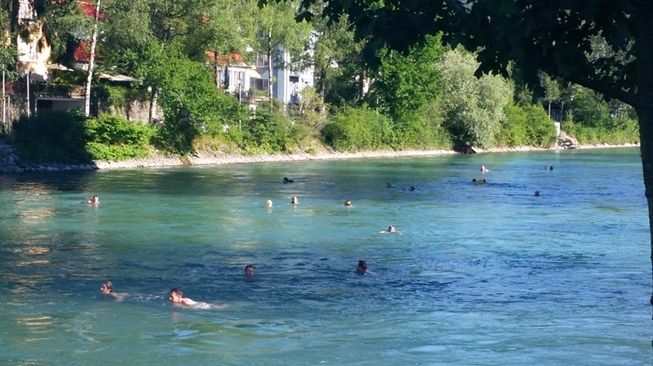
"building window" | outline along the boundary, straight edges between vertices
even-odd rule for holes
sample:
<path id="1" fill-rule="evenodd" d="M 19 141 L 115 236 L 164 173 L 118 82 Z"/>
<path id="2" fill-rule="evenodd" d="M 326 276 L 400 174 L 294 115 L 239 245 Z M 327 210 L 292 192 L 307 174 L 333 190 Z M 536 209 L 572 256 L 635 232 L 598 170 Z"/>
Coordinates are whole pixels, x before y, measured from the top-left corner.
<path id="1" fill-rule="evenodd" d="M 259 67 L 267 67 L 268 65 L 268 59 L 267 55 L 263 54 L 259 54 L 257 55 L 256 66 Z"/>
<path id="2" fill-rule="evenodd" d="M 261 90 L 267 90 L 268 86 L 268 80 L 266 79 L 254 79 L 255 81 L 256 89 Z"/>
<path id="3" fill-rule="evenodd" d="M 299 81 L 299 76 L 291 76 L 293 75 L 289 76 L 289 81 L 292 83 L 298 83 Z"/>

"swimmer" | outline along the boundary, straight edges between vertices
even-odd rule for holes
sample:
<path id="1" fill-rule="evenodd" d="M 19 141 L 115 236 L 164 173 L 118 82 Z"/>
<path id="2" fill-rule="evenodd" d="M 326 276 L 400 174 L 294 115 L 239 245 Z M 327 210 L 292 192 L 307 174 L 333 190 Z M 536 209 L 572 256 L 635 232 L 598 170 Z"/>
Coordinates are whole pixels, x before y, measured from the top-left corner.
<path id="1" fill-rule="evenodd" d="M 99 198 L 97 195 L 95 195 L 93 196 L 87 200 L 88 205 L 89 204 L 96 205 L 100 203 Z"/>
<path id="2" fill-rule="evenodd" d="M 534 194 L 535 197 L 539 197 L 540 196 L 540 192 L 539 191 L 535 191 Z"/>
<path id="3" fill-rule="evenodd" d="M 485 184 L 487 182 L 486 179 L 482 178 L 478 179 L 474 178 L 473 180 L 472 178 L 472 182 L 473 182 L 478 185 Z"/>
<path id="4" fill-rule="evenodd" d="M 249 264 L 244 267 L 244 274 L 246 278 L 250 279 L 254 277 L 255 273 L 255 266 L 251 264 Z"/>
<path id="5" fill-rule="evenodd" d="M 195 301 L 189 298 L 184 298 L 182 290 L 179 288 L 172 288 L 169 293 L 169 299 L 172 304 L 190 307 L 198 309 L 223 309 L 228 306 L 225 304 L 212 304 L 204 302 Z"/>
<path id="6" fill-rule="evenodd" d="M 267 200 L 266 203 L 266 207 L 269 208 L 273 208 L 273 204 L 272 200 Z"/>
<path id="7" fill-rule="evenodd" d="M 347 200 L 344 202 L 344 206 L 347 207 L 352 207 L 352 202 L 351 200 Z"/>
<path id="8" fill-rule="evenodd" d="M 386 188 L 394 188 L 395 186 L 389 182 L 386 182 Z"/>
<path id="9" fill-rule="evenodd" d="M 366 261 L 362 260 L 359 260 L 357 264 L 356 273 L 361 275 L 370 274 L 372 273 L 367 269 L 367 265 Z"/>
<path id="10" fill-rule="evenodd" d="M 401 234 L 401 232 L 397 230 L 394 226 L 391 225 L 385 230 L 380 231 L 380 233 L 390 233 Z"/>
<path id="11" fill-rule="evenodd" d="M 285 184 L 292 183 L 295 181 L 292 179 L 290 179 L 286 177 L 284 177 L 283 180 L 284 185 Z"/>
<path id="12" fill-rule="evenodd" d="M 299 204 L 299 201 L 297 196 L 292 196 L 290 204 L 295 205 Z"/>
<path id="13" fill-rule="evenodd" d="M 188 306 L 193 306 L 197 304 L 197 302 L 189 298 L 185 298 L 184 299 L 182 290 L 179 288 L 174 288 L 170 290 L 169 295 L 169 299 L 171 303 L 176 304 Z"/>
<path id="14" fill-rule="evenodd" d="M 100 294 L 103 296 L 111 298 L 115 300 L 120 301 L 124 300 L 126 294 L 118 293 L 113 292 L 113 287 L 111 282 L 107 280 L 106 280 L 101 283 L 100 290 Z"/>
<path id="15" fill-rule="evenodd" d="M 404 186 L 403 191 L 407 191 L 412 192 L 416 190 L 415 186 L 411 185 L 407 187 L 405 187 Z"/>
<path id="16" fill-rule="evenodd" d="M 480 173 L 485 173 L 489 172 L 489 170 L 485 165 L 481 165 L 480 171 L 482 172 Z"/>

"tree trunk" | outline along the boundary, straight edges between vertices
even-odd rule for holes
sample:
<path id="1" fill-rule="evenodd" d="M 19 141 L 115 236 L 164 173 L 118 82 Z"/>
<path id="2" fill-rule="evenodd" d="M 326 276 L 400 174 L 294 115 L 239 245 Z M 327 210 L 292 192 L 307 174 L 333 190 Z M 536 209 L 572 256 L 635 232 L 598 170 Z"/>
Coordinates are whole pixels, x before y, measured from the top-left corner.
<path id="1" fill-rule="evenodd" d="M 636 57 L 635 65 L 636 69 L 635 73 L 637 88 L 636 102 L 632 104 L 636 111 L 639 119 L 640 146 L 645 192 L 648 206 L 649 228 L 650 241 L 651 277 L 653 286 L 653 74 L 651 70 L 653 66 L 653 49 L 650 45 L 653 41 L 653 34 L 650 30 L 653 26 L 653 8 L 643 3 L 638 8 L 638 14 L 634 18 L 634 32 L 637 36 L 633 50 Z M 653 287 L 649 304 L 653 305 Z"/>
<path id="2" fill-rule="evenodd" d="M 222 89 L 220 87 L 220 78 L 221 72 L 217 59 L 216 59 L 213 66 L 214 66 L 215 84 L 218 89 Z"/>
<path id="3" fill-rule="evenodd" d="M 365 72 L 361 71 L 359 75 L 358 86 L 358 96 L 359 102 L 363 100 L 365 96 Z"/>
<path id="4" fill-rule="evenodd" d="M 90 116 L 90 106 L 91 92 L 93 73 L 95 58 L 95 52 L 97 41 L 98 27 L 98 23 L 101 1 L 102 0 L 97 0 L 95 9 L 94 26 L 92 37 L 88 68 L 86 87 L 85 96 L 85 116 L 88 117 Z"/>
<path id="5" fill-rule="evenodd" d="M 564 119 L 564 101 L 561 102 L 560 113 L 559 122 L 562 122 Z"/>
<path id="6" fill-rule="evenodd" d="M 270 113 L 273 109 L 273 102 L 272 98 L 273 94 L 272 87 L 272 79 L 273 81 L 272 73 L 273 69 L 272 60 L 273 60 L 272 53 L 272 31 L 270 28 L 268 31 L 267 59 L 268 61 L 268 93 Z"/>
<path id="7" fill-rule="evenodd" d="M 2 77 L 2 124 L 3 124 L 2 128 L 2 132 L 6 132 L 6 89 L 5 84 L 6 80 L 5 75 L 6 73 L 3 66 Z"/>
<path id="8" fill-rule="evenodd" d="M 31 80 L 30 75 L 31 77 L 31 71 L 28 71 L 26 75 L 26 99 L 27 113 L 27 117 L 31 117 L 31 110 L 30 103 L 31 105 L 30 96 L 30 86 Z"/>
<path id="9" fill-rule="evenodd" d="M 155 88 L 153 88 L 151 94 L 150 105 L 148 122 L 151 123 L 155 122 L 157 119 L 157 114 L 158 94 L 158 90 Z"/>
<path id="10" fill-rule="evenodd" d="M 268 63 L 268 93 L 270 113 L 272 111 L 273 107 L 273 102 L 272 97 L 273 99 L 272 80 L 273 80 L 272 73 L 273 69 L 272 64 L 272 51 L 270 47 L 268 50 L 268 57 L 267 55 Z"/>
<path id="11" fill-rule="evenodd" d="M 551 118 L 551 102 L 549 99 L 548 104 L 548 116 L 550 120 Z"/>
<path id="12" fill-rule="evenodd" d="M 642 103 L 642 105 L 635 106 L 639 119 L 640 141 L 640 146 L 645 192 L 648 205 L 649 228 L 653 228 L 653 105 L 646 103 Z M 652 281 L 653 279 L 653 230 L 651 236 L 651 257 Z M 653 306 L 653 291 L 650 301 Z"/>

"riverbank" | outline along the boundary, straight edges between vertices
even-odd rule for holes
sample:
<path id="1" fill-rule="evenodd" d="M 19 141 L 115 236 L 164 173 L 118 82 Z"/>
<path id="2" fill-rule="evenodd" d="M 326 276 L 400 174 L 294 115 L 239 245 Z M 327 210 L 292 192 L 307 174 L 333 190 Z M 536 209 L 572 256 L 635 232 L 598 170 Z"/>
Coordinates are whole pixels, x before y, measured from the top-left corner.
<path id="1" fill-rule="evenodd" d="M 97 169 L 123 169 L 186 166 L 213 166 L 229 164 L 279 162 L 314 161 L 341 160 L 371 158 L 388 158 L 430 156 L 453 155 L 459 153 L 453 150 L 406 150 L 402 151 L 376 151 L 348 152 L 326 151 L 314 154 L 303 153 L 287 154 L 270 154 L 250 156 L 223 154 L 190 156 L 184 157 L 157 157 L 145 159 L 136 159 L 117 162 L 100 161 L 96 163 Z M 509 148 L 475 149 L 476 153 L 495 153 L 541 151 L 557 150 L 554 148 L 516 147 Z M 625 145 L 580 145 L 577 149 L 617 148 L 624 147 L 635 147 L 640 146 L 635 144 Z"/>
<path id="2" fill-rule="evenodd" d="M 312 154 L 307 153 L 247 155 L 231 154 L 200 154 L 185 156 L 158 156 L 142 159 L 133 159 L 122 161 L 99 161 L 89 164 L 44 164 L 22 165 L 15 156 L 12 149 L 4 143 L 0 152 L 4 157 L 0 162 L 0 173 L 14 173 L 44 171 L 64 171 L 149 168 L 192 166 L 216 166 L 228 164 L 309 161 L 319 161 L 376 158 L 388 158 L 430 156 L 453 155 L 459 153 L 453 150 L 420 150 L 384 151 L 340 152 L 328 150 Z M 541 151 L 556 150 L 556 148 L 549 149 L 533 147 L 516 147 L 509 148 L 474 149 L 475 153 L 495 153 Z M 578 149 L 614 148 L 627 147 L 637 147 L 636 143 L 624 145 L 578 145 Z"/>

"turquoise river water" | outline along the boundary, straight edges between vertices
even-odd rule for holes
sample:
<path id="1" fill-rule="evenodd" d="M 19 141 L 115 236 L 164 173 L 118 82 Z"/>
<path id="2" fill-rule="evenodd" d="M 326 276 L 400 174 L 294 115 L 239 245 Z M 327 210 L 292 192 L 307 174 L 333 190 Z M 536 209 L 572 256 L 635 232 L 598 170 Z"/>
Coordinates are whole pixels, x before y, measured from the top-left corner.
<path id="1" fill-rule="evenodd" d="M 0 365 L 592 365 L 652 365 L 651 274 L 649 231 L 638 149 L 599 150 L 238 165 L 203 167 L 9 175 L 0 175 Z M 169 304 L 167 291 L 180 286 L 188 298 L 227 307 L 181 308 Z M 117 292 L 128 293 L 124 301 L 109 300 L 98 294 L 101 280 L 111 279 Z M 366 260 L 373 275 L 356 275 L 357 260 Z M 254 279 L 245 279 L 242 268 L 251 262 L 257 267 Z M 84 202 L 95 193 L 102 202 L 96 207 Z M 381 232 L 390 225 L 395 225 L 401 234 Z M 301 202 L 295 208 L 287 202 L 296 194 Z M 470 180 L 483 177 L 488 184 L 476 185 Z M 481 175 L 479 165 L 486 164 L 491 172 Z M 275 201 L 272 209 L 264 208 L 267 199 Z M 282 184 L 283 176 L 294 179 L 294 183 Z M 354 207 L 343 207 L 344 200 L 351 199 Z"/>

